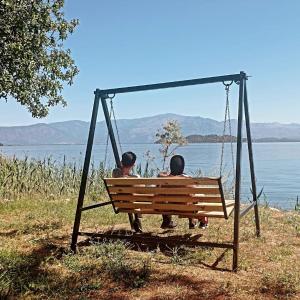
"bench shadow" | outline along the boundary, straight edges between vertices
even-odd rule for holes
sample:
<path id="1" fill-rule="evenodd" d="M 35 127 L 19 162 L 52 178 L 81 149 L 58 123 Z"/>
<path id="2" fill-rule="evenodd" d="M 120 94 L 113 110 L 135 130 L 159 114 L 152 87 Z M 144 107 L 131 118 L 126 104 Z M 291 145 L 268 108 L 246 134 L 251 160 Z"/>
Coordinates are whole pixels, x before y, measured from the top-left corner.
<path id="1" fill-rule="evenodd" d="M 0 237 L 13 237 L 17 235 L 18 234 L 18 230 L 14 229 L 15 230 L 11 230 L 6 232 L 0 232 Z"/>
<path id="2" fill-rule="evenodd" d="M 170 250 L 170 248 L 178 246 L 187 242 L 195 242 L 204 235 L 200 234 L 191 234 L 165 235 L 166 233 L 165 231 L 161 233 L 152 232 L 142 233 L 136 233 L 132 231 L 124 229 L 114 229 L 102 232 L 96 233 L 93 237 L 93 235 L 82 241 L 78 242 L 77 246 L 87 246 L 93 243 L 98 242 L 102 242 L 114 240 L 122 240 L 130 245 L 130 249 L 144 252 L 157 250 L 158 246 L 160 249 L 165 247 Z M 169 230 L 167 233 L 170 233 Z"/>
<path id="3" fill-rule="evenodd" d="M 140 233 L 135 233 L 129 230 L 123 229 L 119 229 L 117 230 L 107 230 L 103 232 L 99 232 L 77 243 L 78 247 L 83 247 L 98 243 L 116 240 L 121 240 L 125 242 L 131 250 L 139 252 L 154 252 L 158 250 L 164 255 L 171 258 L 175 253 L 180 256 L 186 254 L 187 249 L 180 246 L 185 246 L 188 248 L 195 248 L 193 249 L 202 248 L 199 245 L 185 244 L 185 242 L 197 242 L 204 234 L 183 234 L 162 236 L 166 232 L 160 233 L 154 232 Z M 199 264 L 207 268 L 219 271 L 231 272 L 230 269 L 217 267 L 218 265 L 223 259 L 229 249 L 225 249 L 212 265 L 204 262 L 199 262 Z"/>

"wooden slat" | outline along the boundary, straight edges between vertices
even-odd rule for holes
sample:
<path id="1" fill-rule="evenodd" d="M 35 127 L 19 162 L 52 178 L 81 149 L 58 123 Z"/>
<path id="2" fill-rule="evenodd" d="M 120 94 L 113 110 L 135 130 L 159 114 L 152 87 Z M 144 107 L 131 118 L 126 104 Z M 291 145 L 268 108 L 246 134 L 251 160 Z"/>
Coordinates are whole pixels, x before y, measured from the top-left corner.
<path id="1" fill-rule="evenodd" d="M 212 210 L 208 207 L 207 206 L 207 210 L 203 210 L 195 212 L 190 212 L 172 210 L 168 210 L 168 206 L 167 208 L 164 204 L 164 210 L 153 209 L 146 205 L 144 208 L 121 208 L 120 206 L 120 211 L 124 212 L 128 212 L 146 214 L 164 214 L 177 215 L 181 217 L 188 218 L 195 217 L 195 218 L 203 216 L 219 218 L 223 218 L 224 214 L 223 210 L 215 210 L 217 209 Z M 228 217 L 233 211 L 234 209 L 234 200 L 229 200 L 226 203 Z M 129 203 L 124 203 L 124 206 L 128 204 Z M 188 205 L 184 206 L 188 208 Z"/>
<path id="2" fill-rule="evenodd" d="M 199 194 L 199 193 L 204 194 L 220 194 L 219 187 L 204 188 L 198 187 L 200 188 L 192 187 L 167 188 L 163 187 L 129 187 L 123 186 L 125 187 L 121 187 L 111 186 L 113 187 L 108 187 L 109 192 L 112 193 L 118 193 L 118 194 L 122 193 L 127 194 L 131 193 L 144 194 L 165 194 L 172 195 L 170 194 L 180 195 Z"/>
<path id="3" fill-rule="evenodd" d="M 199 211 L 196 213 L 184 213 L 172 211 L 163 211 L 163 215 L 164 214 L 169 215 L 176 215 L 189 218 L 199 218 L 204 216 L 218 218 L 224 218 L 224 213 L 223 211 L 219 212 L 213 211 L 211 212 Z M 161 215 L 162 213 L 161 211 L 159 211 L 151 209 L 121 209 L 118 211 L 123 212 L 130 213 L 149 214 L 157 214 Z"/>
<path id="4" fill-rule="evenodd" d="M 225 200 L 225 204 L 227 208 L 228 207 L 234 205 L 235 201 L 236 200 Z"/>
<path id="5" fill-rule="evenodd" d="M 133 202 L 143 201 L 160 202 L 165 201 L 183 203 L 193 203 L 204 202 L 217 203 L 221 203 L 221 196 L 208 195 L 202 194 L 198 194 L 197 196 L 183 195 L 149 195 L 149 196 L 141 194 L 111 194 L 112 201 L 113 200 L 119 200 Z"/>
<path id="6" fill-rule="evenodd" d="M 229 217 L 232 213 L 234 209 L 234 205 L 231 206 L 226 208 L 227 212 L 227 216 Z"/>
<path id="7" fill-rule="evenodd" d="M 183 205 L 170 203 L 158 204 L 154 204 L 150 202 L 140 202 L 136 203 L 132 202 L 116 202 L 114 206 L 118 208 L 139 209 L 153 209 L 163 211 L 179 211 L 183 212 L 200 211 L 223 211 L 222 203 L 220 203 L 216 204 L 216 203 L 204 205 L 197 204 Z"/>
<path id="8" fill-rule="evenodd" d="M 122 186 L 122 185 L 126 186 L 127 185 L 138 185 L 142 184 L 149 185 L 180 185 L 184 186 L 189 185 L 218 185 L 218 177 L 214 177 L 192 178 L 172 178 L 167 177 L 169 178 L 106 178 L 104 179 L 108 185 L 118 185 Z"/>
<path id="9" fill-rule="evenodd" d="M 224 208 L 226 207 L 227 216 L 231 214 L 234 208 L 234 200 L 226 200 L 224 206 L 222 206 L 221 182 L 219 178 L 112 178 L 107 178 L 106 181 L 111 198 L 120 212 L 147 214 L 163 214 L 178 215 L 179 217 L 198 218 L 205 216 L 219 218 L 224 218 Z"/>

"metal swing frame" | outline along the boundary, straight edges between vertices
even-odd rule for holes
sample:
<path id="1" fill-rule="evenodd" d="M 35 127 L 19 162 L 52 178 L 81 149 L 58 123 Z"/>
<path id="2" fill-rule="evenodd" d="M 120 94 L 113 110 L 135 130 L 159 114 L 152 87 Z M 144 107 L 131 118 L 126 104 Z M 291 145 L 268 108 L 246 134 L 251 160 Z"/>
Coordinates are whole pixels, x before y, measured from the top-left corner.
<path id="1" fill-rule="evenodd" d="M 248 76 L 242 70 L 239 74 L 235 74 L 178 81 L 153 84 L 109 89 L 104 90 L 96 89 L 94 93 L 94 102 L 89 132 L 81 182 L 76 211 L 73 229 L 71 245 L 71 249 L 76 252 L 77 241 L 79 235 L 107 238 L 118 238 L 135 241 L 141 237 L 134 235 L 130 236 L 118 235 L 117 236 L 94 233 L 80 232 L 80 227 L 81 215 L 83 211 L 112 204 L 111 201 L 99 203 L 85 207 L 83 206 L 89 169 L 94 137 L 99 105 L 101 100 L 101 102 L 116 164 L 119 168 L 121 166 L 120 157 L 107 104 L 107 99 L 111 98 L 110 95 L 125 93 L 163 89 L 196 85 L 232 81 L 239 85 L 238 109 L 237 144 L 236 153 L 235 188 L 234 221 L 234 235 L 232 243 L 219 243 L 203 242 L 176 240 L 176 244 L 183 244 L 187 245 L 215 247 L 229 249 L 233 249 L 233 263 L 232 267 L 233 271 L 237 271 L 238 267 L 239 247 L 239 231 L 240 219 L 248 213 L 253 207 L 255 219 L 256 237 L 260 237 L 260 227 L 257 198 L 257 194 L 251 135 L 249 110 L 246 83 Z M 244 116 L 245 120 L 248 152 L 251 180 L 252 194 L 253 198 L 251 204 L 242 210 L 240 206 L 241 190 L 241 170 L 242 144 L 242 129 Z M 159 238 L 155 242 L 159 243 Z M 152 237 L 150 242 L 154 239 Z"/>

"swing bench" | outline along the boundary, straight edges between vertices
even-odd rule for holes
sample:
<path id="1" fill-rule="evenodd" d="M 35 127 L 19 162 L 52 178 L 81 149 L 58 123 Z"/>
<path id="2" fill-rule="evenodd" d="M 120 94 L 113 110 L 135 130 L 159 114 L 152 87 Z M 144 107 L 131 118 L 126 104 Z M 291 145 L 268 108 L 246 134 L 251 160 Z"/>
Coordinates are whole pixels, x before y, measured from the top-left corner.
<path id="1" fill-rule="evenodd" d="M 234 200 L 225 200 L 220 177 L 212 178 L 201 178 L 105 178 L 104 181 L 111 201 L 116 212 L 147 214 L 153 214 L 176 215 L 180 217 L 193 218 L 210 217 L 227 219 L 233 211 L 234 207 Z"/>
<path id="2" fill-rule="evenodd" d="M 244 72 L 236 74 L 187 80 L 128 87 L 103 90 L 96 90 L 83 170 L 72 235 L 71 248 L 76 253 L 78 236 L 86 236 L 110 239 L 118 238 L 136 242 L 140 241 L 141 235 L 127 235 L 84 232 L 80 231 L 80 224 L 82 212 L 111 204 L 116 213 L 127 213 L 132 226 L 132 213 L 142 214 L 175 215 L 185 218 L 199 218 L 203 217 L 228 219 L 234 210 L 233 241 L 225 243 L 186 240 L 182 237 L 178 237 L 168 240 L 150 237 L 147 242 L 156 243 L 162 242 L 168 245 L 177 245 L 213 247 L 229 249 L 233 249 L 233 262 L 232 267 L 233 271 L 237 271 L 238 267 L 239 239 L 239 230 L 240 218 L 244 217 L 253 207 L 255 219 L 256 237 L 260 237 L 260 230 L 253 156 L 250 122 L 246 84 L 247 76 Z M 98 108 L 101 101 L 110 140 L 117 167 L 121 167 L 119 152 L 111 120 L 111 116 L 115 117 L 113 109 L 112 100 L 116 94 L 180 87 L 213 83 L 224 83 L 226 92 L 226 104 L 223 137 L 225 137 L 225 128 L 228 120 L 231 137 L 231 130 L 228 95 L 230 86 L 233 82 L 239 85 L 238 118 L 237 127 L 236 158 L 234 178 L 234 199 L 225 199 L 221 178 L 225 140 L 223 139 L 221 155 L 220 177 L 182 178 L 103 178 L 110 201 L 101 202 L 87 206 L 83 206 L 97 118 Z M 241 174 L 242 138 L 243 115 L 245 116 L 245 120 L 251 181 L 252 203 L 242 210 L 240 205 L 241 191 Z M 122 151 L 116 120 L 115 124 L 120 150 Z M 107 104 L 107 99 L 111 99 L 111 108 L 110 113 Z M 231 144 L 232 162 L 234 158 L 232 143 Z M 106 150 L 108 142 L 107 137 Z"/>

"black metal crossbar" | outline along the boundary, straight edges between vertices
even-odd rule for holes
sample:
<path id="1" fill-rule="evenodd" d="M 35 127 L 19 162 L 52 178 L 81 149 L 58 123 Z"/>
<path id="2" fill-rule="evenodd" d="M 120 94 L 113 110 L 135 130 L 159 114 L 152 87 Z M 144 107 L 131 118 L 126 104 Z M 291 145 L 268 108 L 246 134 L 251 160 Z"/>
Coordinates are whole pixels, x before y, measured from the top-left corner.
<path id="1" fill-rule="evenodd" d="M 110 94 L 116 94 L 134 92 L 153 90 L 171 88 L 189 86 L 204 84 L 221 82 L 230 81 L 239 81 L 242 79 L 247 79 L 246 73 L 240 72 L 242 73 L 236 74 L 219 76 L 203 78 L 194 79 L 179 81 L 168 82 L 162 83 L 142 85 L 136 86 L 117 88 L 107 89 L 103 90 L 97 89 L 96 92 L 97 94 L 98 92 L 100 97 L 109 95 Z"/>
<path id="2" fill-rule="evenodd" d="M 240 217 L 243 217 L 257 204 L 253 202 L 254 203 L 252 203 L 247 207 L 243 209 L 240 213 Z"/>
<path id="3" fill-rule="evenodd" d="M 110 201 L 106 202 L 102 202 L 94 204 L 84 207 L 81 208 L 81 211 L 83 211 L 95 208 L 104 206 L 109 205 L 110 205 L 113 203 Z"/>

